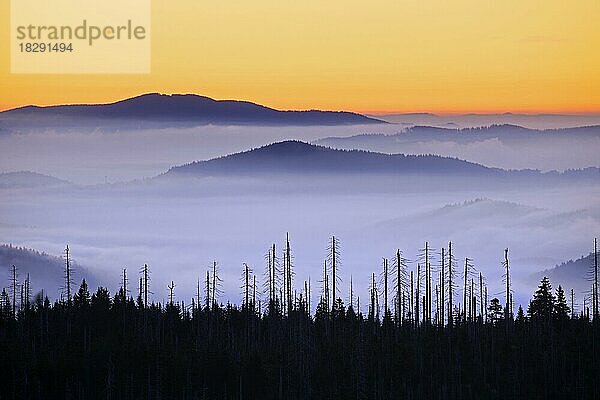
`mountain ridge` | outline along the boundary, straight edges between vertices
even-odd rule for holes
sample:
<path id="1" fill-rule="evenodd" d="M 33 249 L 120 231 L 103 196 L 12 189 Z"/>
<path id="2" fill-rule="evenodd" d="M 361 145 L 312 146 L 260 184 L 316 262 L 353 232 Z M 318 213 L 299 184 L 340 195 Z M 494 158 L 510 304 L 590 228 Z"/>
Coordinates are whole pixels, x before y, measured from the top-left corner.
<path id="1" fill-rule="evenodd" d="M 77 119 L 91 118 L 113 120 L 128 120 L 162 122 L 181 122 L 203 124 L 262 125 L 335 125 L 386 124 L 388 123 L 361 114 L 344 111 L 300 110 L 279 110 L 248 101 L 236 100 L 218 100 L 205 96 L 193 94 L 172 94 L 148 93 L 106 104 L 80 104 L 45 106 L 25 106 L 0 112 L 0 116 L 18 116 L 57 117 Z"/>
<path id="2" fill-rule="evenodd" d="M 309 173 L 313 172 L 334 173 L 358 173 L 425 172 L 427 168 L 447 167 L 451 165 L 465 172 L 492 172 L 501 170 L 454 158 L 429 155 L 386 154 L 361 150 L 341 150 L 294 140 L 288 140 L 269 144 L 256 148 L 203 161 L 196 161 L 183 165 L 172 167 L 162 175 L 170 175 L 196 173 L 204 173 L 219 174 L 220 170 L 232 173 L 281 172 L 298 172 Z"/>
<path id="3" fill-rule="evenodd" d="M 579 293 L 590 290 L 591 284 L 590 280 L 593 276 L 592 271 L 594 263 L 594 252 L 590 253 L 574 260 L 572 259 L 543 270 L 532 275 L 531 278 L 538 280 L 544 276 L 548 277 L 556 288 L 560 283 L 567 292 L 572 287 Z"/>
<path id="4" fill-rule="evenodd" d="M 376 133 L 366 133 L 343 137 L 335 136 L 325 137 L 317 140 L 313 143 L 319 144 L 326 143 L 346 142 L 350 143 L 355 140 L 366 138 L 393 139 L 416 139 L 420 140 L 429 139 L 445 140 L 446 139 L 463 139 L 467 140 L 472 139 L 483 140 L 492 138 L 507 139 L 507 136 L 520 135 L 519 139 L 523 139 L 525 135 L 531 136 L 548 135 L 581 134 L 600 137 L 600 125 L 594 125 L 566 128 L 549 128 L 543 129 L 529 128 L 513 124 L 492 124 L 492 125 L 481 127 L 467 127 L 461 128 L 424 125 L 417 125 L 405 128 L 400 132 L 392 134 Z"/>
<path id="5" fill-rule="evenodd" d="M 0 245 L 0 269 L 5 277 L 10 276 L 12 264 L 17 267 L 17 278 L 21 282 L 29 275 L 32 285 L 32 295 L 41 289 L 50 290 L 49 295 L 51 299 L 55 299 L 59 297 L 60 292 L 64 285 L 64 258 L 36 250 L 26 247 L 12 246 L 14 245 L 4 243 Z M 97 280 L 94 274 L 75 261 L 71 261 L 71 265 L 74 271 L 78 272 L 73 276 L 73 290 L 76 290 L 82 278 L 86 278 L 88 284 L 95 285 Z"/>
<path id="6" fill-rule="evenodd" d="M 13 172 L 6 172 L 0 173 L 0 188 L 25 188 L 48 187 L 52 187 L 70 185 L 71 182 L 53 176 L 30 171 L 15 171 Z"/>

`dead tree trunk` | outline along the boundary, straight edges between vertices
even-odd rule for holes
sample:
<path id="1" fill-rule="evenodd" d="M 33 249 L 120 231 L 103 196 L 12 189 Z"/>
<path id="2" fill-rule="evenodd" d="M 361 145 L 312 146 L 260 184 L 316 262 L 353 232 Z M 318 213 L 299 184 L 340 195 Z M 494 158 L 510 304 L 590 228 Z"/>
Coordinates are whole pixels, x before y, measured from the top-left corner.
<path id="1" fill-rule="evenodd" d="M 329 307 L 329 296 L 328 279 L 327 266 L 327 262 L 325 259 L 324 263 L 323 276 L 323 298 L 325 306 L 326 311 L 329 312 L 330 308 Z"/>
<path id="2" fill-rule="evenodd" d="M 291 250 L 289 238 L 289 234 L 286 234 L 286 250 L 287 272 L 287 279 L 288 291 L 287 295 L 288 295 L 287 299 L 288 305 L 288 314 L 292 309 L 292 289 L 293 285 L 292 280 L 292 271 L 291 254 Z"/>
<path id="3" fill-rule="evenodd" d="M 201 279 L 197 278 L 197 289 L 196 304 L 199 311 L 201 307 L 201 303 L 200 286 L 200 280 Z"/>
<path id="4" fill-rule="evenodd" d="M 253 312 L 255 311 L 256 303 L 256 275 L 253 275 L 253 284 L 252 307 Z"/>
<path id="5" fill-rule="evenodd" d="M 124 298 L 126 302 L 128 298 L 127 293 L 128 289 L 127 288 L 127 271 L 125 267 L 123 270 L 123 286 Z"/>
<path id="6" fill-rule="evenodd" d="M 385 257 L 383 260 L 384 268 L 384 318 L 389 314 L 388 303 L 388 261 Z"/>
<path id="7" fill-rule="evenodd" d="M 486 324 L 488 320 L 488 299 L 487 286 L 485 286 L 485 307 L 484 305 L 485 318 Z"/>
<path id="8" fill-rule="evenodd" d="M 396 322 L 400 324 L 402 321 L 402 316 L 404 311 L 403 308 L 404 304 L 401 302 L 402 292 L 402 272 L 401 268 L 403 263 L 399 249 L 397 249 L 396 258 L 396 270 L 397 268 L 396 275 L 396 300 L 399 310 L 395 316 Z"/>
<path id="9" fill-rule="evenodd" d="M 208 270 L 207 269 L 206 274 L 205 293 L 206 291 L 205 300 L 205 307 L 207 311 L 210 309 L 211 301 L 211 296 L 210 279 L 210 275 Z"/>
<path id="10" fill-rule="evenodd" d="M 505 261 L 504 261 L 506 273 L 506 309 L 505 307 L 506 313 L 506 318 L 507 322 L 509 320 L 512 313 L 511 307 L 510 284 L 510 280 L 508 252 L 508 248 L 506 248 L 504 253 L 505 257 Z"/>
<path id="11" fill-rule="evenodd" d="M 448 325 L 453 327 L 453 280 L 452 282 L 453 275 L 453 271 L 452 248 L 452 244 L 450 241 L 448 247 L 449 247 L 448 258 L 449 259 L 448 266 L 448 293 L 449 297 L 448 312 Z"/>
<path id="12" fill-rule="evenodd" d="M 417 274 L 416 295 L 416 318 L 417 326 L 419 323 L 420 315 L 419 304 L 421 300 L 420 295 L 420 264 L 418 264 L 417 267 Z"/>
<path id="13" fill-rule="evenodd" d="M 426 286 L 425 288 L 426 304 L 424 309 L 426 317 L 426 320 L 429 324 L 431 321 L 431 275 L 429 259 L 429 250 L 428 241 L 425 244 L 425 272 Z"/>
<path id="14" fill-rule="evenodd" d="M 483 316 L 484 310 L 483 312 L 484 307 L 483 298 L 483 281 L 482 274 L 480 271 L 479 278 L 479 284 L 480 304 L 480 316 L 483 322 Z"/>
<path id="15" fill-rule="evenodd" d="M 217 263 L 215 260 L 213 263 L 213 273 L 212 292 L 212 297 L 211 295 L 212 302 L 212 306 L 214 309 L 217 305 L 216 293 L 217 281 L 217 273 L 216 269 Z"/>
<path id="16" fill-rule="evenodd" d="M 446 249 L 442 248 L 441 253 L 441 273 L 440 277 L 441 281 L 441 292 L 440 290 L 441 296 L 441 314 L 440 318 L 442 327 L 445 323 L 445 253 L 444 255 L 445 250 Z"/>
<path id="17" fill-rule="evenodd" d="M 350 279 L 350 307 L 354 308 L 353 307 L 353 278 L 351 274 Z"/>
<path id="18" fill-rule="evenodd" d="M 439 325 L 440 312 L 439 311 L 439 286 L 437 283 L 435 286 L 435 304 L 436 310 L 434 316 L 435 317 L 434 320 L 436 325 Z"/>
<path id="19" fill-rule="evenodd" d="M 16 319 L 16 301 L 17 281 L 17 269 L 15 265 L 13 263 L 12 268 L 12 313 L 13 319 Z"/>
<path id="20" fill-rule="evenodd" d="M 268 253 L 268 272 L 267 270 L 268 280 L 269 299 L 269 303 L 270 305 L 273 300 L 272 271 L 272 263 L 271 250 L 269 246 Z"/>
<path id="21" fill-rule="evenodd" d="M 144 263 L 144 269 L 143 273 L 144 277 L 144 307 L 148 307 L 148 297 L 149 289 L 148 291 L 149 276 L 148 265 Z"/>
<path id="22" fill-rule="evenodd" d="M 375 275 L 373 272 L 372 276 L 371 289 L 370 298 L 371 296 L 370 314 L 370 318 L 375 319 Z"/>
<path id="23" fill-rule="evenodd" d="M 331 252 L 332 264 L 332 303 L 333 301 L 332 308 L 332 312 L 333 310 L 336 306 L 337 291 L 336 290 L 337 268 L 336 256 L 337 256 L 336 244 L 336 240 L 335 236 L 332 236 Z"/>
<path id="24" fill-rule="evenodd" d="M 244 275 L 245 283 L 244 287 L 245 293 L 245 306 L 248 311 L 249 307 L 249 269 L 247 263 L 244 263 Z"/>
<path id="25" fill-rule="evenodd" d="M 595 237 L 594 242 L 594 290 L 593 297 L 594 295 L 593 314 L 594 319 L 598 318 L 599 308 L 599 304 L 598 281 L 598 270 L 597 247 L 597 240 Z"/>
<path id="26" fill-rule="evenodd" d="M 312 309 L 311 306 L 311 280 L 309 275 L 308 286 L 308 295 L 307 297 L 308 307 L 309 315 Z"/>
<path id="27" fill-rule="evenodd" d="M 67 294 L 67 305 L 70 306 L 72 302 L 71 291 L 71 277 L 70 254 L 69 247 L 67 244 L 65 251 L 65 282 Z"/>
<path id="28" fill-rule="evenodd" d="M 175 287 L 175 285 L 173 281 L 171 281 L 171 284 L 167 286 L 169 290 L 169 302 L 172 307 L 173 305 L 173 291 Z"/>
<path id="29" fill-rule="evenodd" d="M 571 289 L 571 319 L 573 319 L 575 314 L 574 307 L 574 289 Z"/>
<path id="30" fill-rule="evenodd" d="M 470 306 L 469 313 L 469 318 L 472 322 L 475 318 L 476 302 L 476 298 L 474 292 L 474 281 L 475 280 L 471 279 L 470 292 L 470 297 L 469 302 Z"/>
<path id="31" fill-rule="evenodd" d="M 468 262 L 468 258 L 465 258 L 464 274 L 464 278 L 463 299 L 463 313 L 464 311 L 463 319 L 466 320 L 467 318 L 467 288 Z"/>
<path id="32" fill-rule="evenodd" d="M 414 322 L 414 295 L 414 275 L 412 269 L 410 272 L 410 320 Z"/>

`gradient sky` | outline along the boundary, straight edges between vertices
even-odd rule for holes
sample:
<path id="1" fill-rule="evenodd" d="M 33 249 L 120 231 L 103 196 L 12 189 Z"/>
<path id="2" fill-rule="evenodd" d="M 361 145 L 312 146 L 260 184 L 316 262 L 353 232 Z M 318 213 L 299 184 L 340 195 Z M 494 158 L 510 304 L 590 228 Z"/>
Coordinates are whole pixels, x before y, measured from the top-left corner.
<path id="1" fill-rule="evenodd" d="M 0 2 L 1 26 L 0 39 L 0 109 L 32 104 L 107 102 L 147 92 L 180 93 L 197 93 L 220 99 L 244 99 L 282 109 L 343 109 L 361 112 L 432 112 L 443 113 L 466 112 L 600 112 L 600 0 L 518 0 L 491 1 L 443 0 L 381 0 L 377 1 L 333 0 L 274 1 L 190 0 L 164 1 L 153 0 L 152 8 L 152 74 L 143 75 L 10 75 L 9 40 L 9 1 Z"/>

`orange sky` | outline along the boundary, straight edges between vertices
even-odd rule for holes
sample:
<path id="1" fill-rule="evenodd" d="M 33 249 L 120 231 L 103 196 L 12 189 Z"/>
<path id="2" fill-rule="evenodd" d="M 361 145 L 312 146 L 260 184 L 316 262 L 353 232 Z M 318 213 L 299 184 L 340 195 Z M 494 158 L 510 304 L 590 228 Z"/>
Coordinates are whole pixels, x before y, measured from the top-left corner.
<path id="1" fill-rule="evenodd" d="M 361 112 L 431 112 L 444 113 L 467 112 L 600 112 L 600 0 L 555 1 L 425 0 L 421 1 L 291 0 L 216 1 L 194 0 L 162 1 L 154 0 L 152 4 L 152 73 L 140 75 L 10 75 L 9 37 L 9 1 L 1 1 L 0 62 L 0 110 L 27 104 L 40 104 L 108 102 L 148 92 L 179 93 L 196 93 L 220 99 L 243 99 L 282 109 L 342 109 Z"/>

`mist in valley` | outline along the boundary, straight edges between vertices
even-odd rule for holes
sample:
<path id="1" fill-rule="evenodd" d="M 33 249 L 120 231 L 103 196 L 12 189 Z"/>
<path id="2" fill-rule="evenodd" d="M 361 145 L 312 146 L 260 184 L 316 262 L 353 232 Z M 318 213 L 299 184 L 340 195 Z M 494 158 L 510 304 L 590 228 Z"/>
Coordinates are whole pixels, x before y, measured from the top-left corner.
<path id="1" fill-rule="evenodd" d="M 387 153 L 430 154 L 455 157 L 493 167 L 512 169 L 528 168 L 546 170 L 561 170 L 599 165 L 600 132 L 583 135 L 569 134 L 516 139 L 502 138 L 502 132 L 479 139 L 461 140 L 454 138 L 412 136 L 409 140 L 403 140 L 406 127 L 397 124 L 333 126 L 240 126 L 214 125 L 190 126 L 155 126 L 151 124 L 139 129 L 113 122 L 104 122 L 98 125 L 38 127 L 27 126 L 0 132 L 0 147 L 3 151 L 0 160 L 0 171 L 5 172 L 26 170 L 50 175 L 79 184 L 95 184 L 120 182 L 156 176 L 172 166 L 213 158 L 284 140 L 295 139 L 345 149 L 356 148 Z M 388 135 L 381 138 L 372 135 Z M 3 124 L 8 127 L 10 121 Z"/>
<path id="2" fill-rule="evenodd" d="M 70 181 L 40 185 L 37 178 L 25 186 L 13 181 L 0 185 L 0 241 L 60 255 L 67 243 L 80 267 L 75 280 L 89 276 L 114 291 L 119 287 L 123 267 L 129 271 L 131 294 L 135 295 L 139 270 L 146 262 L 151 268 L 153 300 L 165 300 L 168 282 L 175 281 L 177 298 L 187 299 L 196 293 L 198 279 L 202 280 L 214 261 L 218 262 L 224 293 L 220 301 L 239 302 L 241 265 L 246 261 L 260 278 L 266 268 L 265 255 L 274 242 L 280 252 L 288 232 L 292 245 L 296 288 L 303 288 L 303 282 L 310 279 L 315 305 L 320 291 L 323 264 L 331 234 L 341 239 L 341 274 L 344 300 L 351 276 L 358 296 L 366 299 L 370 273 L 380 273 L 383 256 L 391 259 L 398 248 L 404 252 L 413 270 L 426 240 L 433 249 L 432 265 L 439 265 L 439 251 L 452 240 L 457 262 L 456 276 L 460 278 L 465 257 L 471 258 L 491 289 L 490 296 L 503 297 L 501 261 L 504 249 L 509 247 L 516 303 L 526 303 L 536 283 L 535 273 L 588 253 L 600 222 L 600 184 L 596 179 L 515 178 L 491 171 L 489 175 L 447 174 L 443 172 L 329 174 L 325 172 L 274 174 L 256 173 L 249 164 L 247 174 L 238 175 L 173 177 L 161 175 L 173 166 L 214 158 L 288 139 L 323 143 L 327 137 L 349 138 L 361 134 L 397 135 L 404 128 L 393 124 L 349 126 L 231 126 L 219 125 L 134 128 L 105 123 L 101 126 L 27 127 L 0 135 L 0 171 L 34 171 Z M 388 153 L 435 154 L 460 158 L 490 166 L 550 170 L 598 166 L 598 135 L 556 137 L 551 140 L 531 139 L 440 140 L 427 138 L 386 148 L 370 148 Z M 32 275 L 32 287 L 40 289 L 45 285 Z M 366 148 L 353 142 L 343 148 Z"/>
<path id="3" fill-rule="evenodd" d="M 333 234 L 341 240 L 341 274 L 344 299 L 351 275 L 358 295 L 366 300 L 369 274 L 381 271 L 382 257 L 392 258 L 397 248 L 402 250 L 413 268 L 426 240 L 433 249 L 432 264 L 438 265 L 440 249 L 452 241 L 458 264 L 457 277 L 465 257 L 469 257 L 484 275 L 493 295 L 503 291 L 501 260 L 504 248 L 509 247 L 516 302 L 526 302 L 535 284 L 532 274 L 588 252 L 600 221 L 600 189 L 596 184 L 509 188 L 505 185 L 466 189 L 458 181 L 456 190 L 435 190 L 443 178 L 424 176 L 425 184 L 420 186 L 410 179 L 383 177 L 379 189 L 371 182 L 378 177 L 369 176 L 369 184 L 361 185 L 360 180 L 328 176 L 313 177 L 287 176 L 283 178 L 266 177 L 249 181 L 245 178 L 202 178 L 178 179 L 174 182 L 150 181 L 126 184 L 48 188 L 2 189 L 0 237 L 3 242 L 33 248 L 58 256 L 68 243 L 74 260 L 83 267 L 76 275 L 76 281 L 88 275 L 115 291 L 120 286 L 122 269 L 128 268 L 133 295 L 140 268 L 146 263 L 151 267 L 153 299 L 162 301 L 167 297 L 167 282 L 175 281 L 177 298 L 186 299 L 195 294 L 198 279 L 202 280 L 214 261 L 218 261 L 224 292 L 221 301 L 239 301 L 241 264 L 247 262 L 260 277 L 266 269 L 266 253 L 273 242 L 281 252 L 287 232 L 292 244 L 296 286 L 302 289 L 304 280 L 311 280 L 313 294 L 317 300 L 328 240 Z M 32 273 L 33 287 L 41 288 L 41 284 Z M 286 191 L 293 186 L 303 188 L 297 191 Z M 332 191 L 327 190 L 327 182 L 331 183 Z"/>

